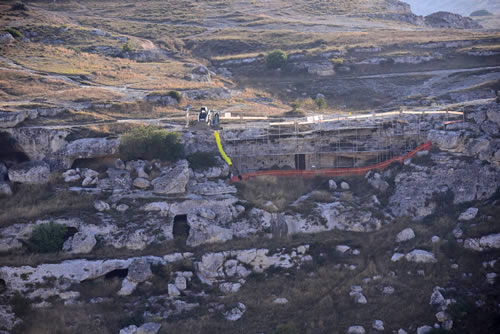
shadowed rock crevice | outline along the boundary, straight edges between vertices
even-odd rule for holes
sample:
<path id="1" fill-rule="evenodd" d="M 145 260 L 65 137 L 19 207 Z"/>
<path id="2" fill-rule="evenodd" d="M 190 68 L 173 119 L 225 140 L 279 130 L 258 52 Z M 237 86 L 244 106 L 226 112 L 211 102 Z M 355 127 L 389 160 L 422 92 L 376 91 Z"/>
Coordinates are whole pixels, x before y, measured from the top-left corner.
<path id="1" fill-rule="evenodd" d="M 174 217 L 173 234 L 174 237 L 177 245 L 186 245 L 186 242 L 188 238 L 190 230 L 190 226 L 189 226 L 187 217 L 186 213 L 181 215 L 177 215 Z"/>
<path id="2" fill-rule="evenodd" d="M 13 164 L 22 162 L 29 161 L 29 157 L 20 149 L 17 143 L 13 137 L 7 133 L 3 132 L 0 132 L 0 160 L 9 164 Z"/>

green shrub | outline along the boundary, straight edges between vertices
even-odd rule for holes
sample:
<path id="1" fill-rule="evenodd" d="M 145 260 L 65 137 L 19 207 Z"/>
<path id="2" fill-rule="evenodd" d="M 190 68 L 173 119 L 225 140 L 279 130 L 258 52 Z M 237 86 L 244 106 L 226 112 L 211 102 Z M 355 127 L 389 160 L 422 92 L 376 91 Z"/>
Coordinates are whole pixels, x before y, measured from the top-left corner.
<path id="1" fill-rule="evenodd" d="M 285 52 L 281 50 L 275 50 L 268 54 L 266 58 L 266 63 L 267 67 L 275 69 L 276 68 L 280 68 L 284 66 L 286 64 L 287 60 L 287 56 Z"/>
<path id="2" fill-rule="evenodd" d="M 142 127 L 136 128 L 124 134 L 121 138 L 120 151 L 120 155 L 123 160 L 143 159 L 148 160 L 157 159 L 171 161 L 176 161 L 184 156 L 184 147 L 180 141 L 180 134 L 175 132 L 171 132 L 151 126 Z"/>
<path id="3" fill-rule="evenodd" d="M 48 222 L 50 223 L 38 225 L 34 228 L 31 236 L 28 242 L 28 247 L 31 251 L 35 252 L 44 253 L 60 251 L 64 243 L 66 234 L 67 226 L 59 224 L 52 222 Z"/>
<path id="4" fill-rule="evenodd" d="M 282 324 L 278 325 L 274 331 L 273 334 L 299 334 L 299 330 L 297 329 L 295 324 L 292 322 L 288 322 L 290 323 Z"/>
<path id="5" fill-rule="evenodd" d="M 178 104 L 179 103 L 181 102 L 183 98 L 182 94 L 177 91 L 170 91 L 168 92 L 168 96 L 169 96 L 177 100 Z"/>
<path id="6" fill-rule="evenodd" d="M 327 103 L 324 97 L 319 97 L 314 100 L 314 101 L 317 106 L 319 110 L 321 110 L 327 107 Z"/>
<path id="7" fill-rule="evenodd" d="M 133 52 L 134 50 L 130 45 L 128 42 L 126 44 L 125 42 L 122 46 L 122 52 Z"/>
<path id="8" fill-rule="evenodd" d="M 187 159 L 190 164 L 190 167 L 196 170 L 201 170 L 216 166 L 217 164 L 216 153 L 214 152 L 196 152 L 187 156 Z"/>
<path id="9" fill-rule="evenodd" d="M 18 30 L 14 28 L 9 27 L 9 28 L 4 29 L 15 38 L 24 38 L 24 35 Z"/>

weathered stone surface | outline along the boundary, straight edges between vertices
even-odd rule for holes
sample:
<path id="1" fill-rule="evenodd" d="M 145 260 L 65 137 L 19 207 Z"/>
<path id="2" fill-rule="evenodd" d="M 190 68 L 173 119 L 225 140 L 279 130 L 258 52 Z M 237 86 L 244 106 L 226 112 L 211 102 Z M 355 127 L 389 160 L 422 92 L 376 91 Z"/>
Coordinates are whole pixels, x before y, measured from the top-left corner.
<path id="1" fill-rule="evenodd" d="M 246 310 L 246 306 L 244 304 L 240 303 L 238 303 L 237 306 L 228 311 L 224 312 L 224 316 L 227 320 L 231 321 L 235 321 L 240 319 L 243 315 Z"/>
<path id="2" fill-rule="evenodd" d="M 442 131 L 435 130 L 431 130 L 428 134 L 428 138 L 431 142 L 442 150 L 449 151 L 456 151 L 462 145 L 464 140 L 462 132 Z"/>
<path id="3" fill-rule="evenodd" d="M 91 252 L 97 242 L 94 233 L 89 233 L 78 232 L 67 240 L 65 242 L 63 246 L 63 250 L 68 252 L 71 254 L 87 254 Z"/>
<path id="4" fill-rule="evenodd" d="M 235 283 L 227 282 L 219 285 L 219 290 L 225 294 L 228 294 L 238 292 L 242 285 L 240 284 L 242 283 Z"/>
<path id="5" fill-rule="evenodd" d="M 272 302 L 275 304 L 287 304 L 289 302 L 287 298 L 277 298 Z"/>
<path id="6" fill-rule="evenodd" d="M 350 188 L 350 187 L 348 183 L 343 181 L 342 183 L 341 181 L 341 189 L 345 190 L 349 190 Z"/>
<path id="7" fill-rule="evenodd" d="M 136 334 L 137 332 L 137 326 L 135 325 L 130 325 L 130 326 L 123 328 L 120 330 L 119 334 Z"/>
<path id="8" fill-rule="evenodd" d="M 433 328 L 433 327 L 426 325 L 422 326 L 417 328 L 417 334 L 425 334 L 430 332 Z"/>
<path id="9" fill-rule="evenodd" d="M 9 184 L 10 183 L 0 181 L 0 196 L 11 196 L 13 193 L 11 188 Z"/>
<path id="10" fill-rule="evenodd" d="M 177 99 L 171 96 L 167 93 L 161 94 L 163 93 L 150 93 L 152 94 L 148 94 L 145 98 L 145 100 L 151 103 L 164 106 L 177 105 L 178 103 Z"/>
<path id="11" fill-rule="evenodd" d="M 161 327 L 161 324 L 158 323 L 148 322 L 149 323 L 145 323 L 138 328 L 136 334 L 157 334 Z"/>
<path id="12" fill-rule="evenodd" d="M 183 276 L 177 276 L 175 279 L 175 284 L 176 288 L 180 291 L 182 291 L 186 290 L 187 286 L 187 281 L 185 277 Z"/>
<path id="13" fill-rule="evenodd" d="M 461 213 L 458 219 L 461 221 L 467 221 L 471 220 L 475 218 L 478 212 L 478 209 L 476 208 L 468 208 L 465 212 Z"/>
<path id="14" fill-rule="evenodd" d="M 143 282 L 147 280 L 152 277 L 152 273 L 150 263 L 144 259 L 135 259 L 130 265 L 128 269 L 128 273 L 127 277 L 130 281 L 138 283 Z"/>
<path id="15" fill-rule="evenodd" d="M 417 249 L 412 251 L 405 256 L 406 260 L 410 262 L 423 263 L 433 263 L 437 262 L 437 260 L 434 255 L 433 253 L 426 251 Z"/>
<path id="16" fill-rule="evenodd" d="M 36 111 L 28 110 L 24 110 L 26 111 L 12 112 L 4 112 L 0 111 L 0 128 L 12 128 L 21 123 L 28 118 L 36 118 L 38 114 Z"/>
<path id="17" fill-rule="evenodd" d="M 167 195 L 168 194 L 181 194 L 186 192 L 186 187 L 188 183 L 190 175 L 188 166 L 187 161 L 183 161 L 174 168 L 170 170 L 165 174 L 153 180 L 152 183 L 154 187 L 154 193 L 159 194 Z"/>
<path id="18" fill-rule="evenodd" d="M 436 28 L 441 28 L 464 29 L 481 29 L 482 26 L 469 17 L 464 17 L 458 14 L 442 11 L 440 11 L 424 17 L 426 25 Z"/>
<path id="19" fill-rule="evenodd" d="M 21 322 L 20 319 L 17 319 L 12 309 L 9 305 L 0 305 L 0 328 L 4 328 L 10 331 L 18 324 Z"/>
<path id="20" fill-rule="evenodd" d="M 117 154 L 118 152 L 120 141 L 117 139 L 95 138 L 86 138 L 84 139 L 80 139 L 69 143 L 58 152 L 58 155 L 63 158 L 65 166 L 70 167 L 75 159 L 86 159 L 108 157 Z"/>
<path id="21" fill-rule="evenodd" d="M 48 164 L 42 161 L 34 161 L 32 162 L 25 162 L 14 166 L 10 168 L 8 172 L 9 178 L 11 182 L 15 182 L 29 184 L 43 184 L 48 183 L 50 174 L 50 168 Z"/>
<path id="22" fill-rule="evenodd" d="M 412 239 L 415 238 L 415 234 L 412 228 L 406 228 L 397 234 L 396 238 L 396 242 L 400 243 L 401 242 L 407 241 Z"/>
<path id="23" fill-rule="evenodd" d="M 481 247 L 486 248 L 492 248 L 499 249 L 500 247 L 500 233 L 496 234 L 494 234 L 486 236 L 481 237 L 479 241 Z"/>
<path id="24" fill-rule="evenodd" d="M 402 216 L 409 215 L 416 219 L 421 219 L 435 212 L 437 203 L 433 200 L 443 198 L 451 203 L 440 203 L 440 205 L 450 205 L 486 199 L 492 196 L 495 192 L 500 179 L 500 174 L 495 169 L 476 160 L 466 161 L 456 158 L 445 153 L 432 155 L 432 159 L 437 165 L 430 167 L 423 167 L 422 171 L 401 172 L 395 178 L 396 190 L 389 199 L 389 207 L 394 216 Z"/>
<path id="25" fill-rule="evenodd" d="M 130 281 L 128 278 L 125 278 L 122 282 L 122 284 L 121 289 L 116 293 L 120 296 L 127 296 L 132 294 L 135 290 L 138 284 L 138 283 Z"/>
<path id="26" fill-rule="evenodd" d="M 350 334 L 365 334 L 366 332 L 366 331 L 363 326 L 350 326 L 348 329 L 347 333 Z"/>
<path id="27" fill-rule="evenodd" d="M 374 320 L 372 324 L 372 328 L 379 331 L 384 331 L 384 325 L 383 321 L 379 320 Z"/>
<path id="28" fill-rule="evenodd" d="M 151 185 L 150 181 L 144 178 L 139 178 L 141 177 L 137 178 L 133 181 L 133 186 L 140 189 L 146 189 L 150 187 Z"/>
<path id="29" fill-rule="evenodd" d="M 105 211 L 109 211 L 110 209 L 110 205 L 107 203 L 103 201 L 96 201 L 94 204 L 94 208 L 98 211 L 100 212 Z"/>
<path id="30" fill-rule="evenodd" d="M 333 180 L 329 180 L 329 189 L 331 190 L 335 190 L 337 189 L 337 185 L 335 181 Z"/>

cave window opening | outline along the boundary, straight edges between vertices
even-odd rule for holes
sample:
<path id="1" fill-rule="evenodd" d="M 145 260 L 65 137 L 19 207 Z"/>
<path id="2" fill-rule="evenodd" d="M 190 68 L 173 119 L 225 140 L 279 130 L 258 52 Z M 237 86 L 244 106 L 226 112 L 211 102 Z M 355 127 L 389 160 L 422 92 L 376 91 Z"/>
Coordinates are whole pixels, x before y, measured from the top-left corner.
<path id="1" fill-rule="evenodd" d="M 107 273 L 105 276 L 106 279 L 120 278 L 124 278 L 127 277 L 128 273 L 128 268 L 124 268 L 126 269 L 116 269 Z"/>
<path id="2" fill-rule="evenodd" d="M 188 223 L 187 214 L 182 214 L 184 215 L 176 215 L 174 218 L 173 231 L 173 235 L 176 240 L 176 241 L 180 241 L 184 243 L 186 242 L 189 235 L 190 227 Z"/>

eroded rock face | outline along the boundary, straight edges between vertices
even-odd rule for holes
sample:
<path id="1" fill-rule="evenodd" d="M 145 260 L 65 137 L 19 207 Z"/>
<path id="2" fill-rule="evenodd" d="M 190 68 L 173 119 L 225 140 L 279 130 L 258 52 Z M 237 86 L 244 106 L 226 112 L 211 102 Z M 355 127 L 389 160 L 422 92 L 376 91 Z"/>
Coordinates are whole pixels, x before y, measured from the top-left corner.
<path id="1" fill-rule="evenodd" d="M 440 201 L 440 205 L 452 205 L 490 198 L 495 192 L 500 179 L 500 173 L 494 168 L 477 160 L 471 161 L 443 154 L 436 154 L 431 156 L 436 165 L 431 167 L 425 167 L 419 166 L 419 171 L 403 172 L 397 175 L 395 179 L 396 188 L 389 200 L 389 208 L 395 216 L 410 216 L 416 219 L 421 219 L 433 213 L 437 206 L 436 201 Z"/>
<path id="2" fill-rule="evenodd" d="M 186 192 L 186 187 L 188 183 L 190 175 L 188 165 L 186 161 L 180 163 L 174 168 L 168 171 L 168 172 L 152 181 L 152 184 L 154 188 L 154 193 L 159 194 L 165 195 L 174 194 L 182 194 Z"/>
<path id="3" fill-rule="evenodd" d="M 107 157 L 112 156 L 118 153 L 120 142 L 118 139 L 97 138 L 87 138 L 83 139 L 79 139 L 69 143 L 59 151 L 57 153 L 63 160 L 65 168 L 70 168 L 75 159 L 86 159 Z"/>
<path id="4" fill-rule="evenodd" d="M 42 161 L 29 161 L 31 162 L 26 162 L 16 165 L 9 169 L 8 173 L 10 181 L 15 182 L 29 184 L 44 184 L 48 183 L 50 174 L 50 168 L 48 164 Z"/>
<path id="5" fill-rule="evenodd" d="M 482 26 L 470 18 L 461 16 L 461 15 L 448 12 L 441 11 L 432 14 L 425 17 L 425 23 L 430 26 L 436 28 L 466 29 L 481 29 Z"/>
<path id="6" fill-rule="evenodd" d="M 25 120 L 29 118 L 36 118 L 38 114 L 37 113 L 36 111 L 28 110 L 27 111 L 11 112 L 6 112 L 0 111 L 0 128 L 12 128 L 21 123 Z"/>

